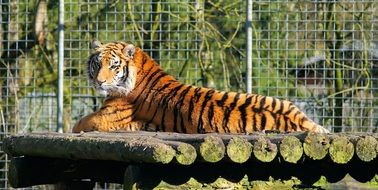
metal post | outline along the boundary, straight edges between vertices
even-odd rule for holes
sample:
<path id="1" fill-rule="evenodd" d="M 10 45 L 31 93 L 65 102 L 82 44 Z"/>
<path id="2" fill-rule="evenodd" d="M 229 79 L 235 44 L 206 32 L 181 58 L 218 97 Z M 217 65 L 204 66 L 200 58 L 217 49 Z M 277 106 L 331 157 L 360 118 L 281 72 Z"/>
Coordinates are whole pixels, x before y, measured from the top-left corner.
<path id="1" fill-rule="evenodd" d="M 246 52 L 247 50 L 246 57 L 247 66 L 246 79 L 246 87 L 247 93 L 252 93 L 252 0 L 247 0 L 247 12 L 246 25 L 247 39 L 247 43 Z"/>
<path id="2" fill-rule="evenodd" d="M 64 0 L 59 0 L 59 21 L 58 30 L 59 34 L 58 49 L 58 81 L 57 110 L 57 132 L 63 132 L 63 91 L 64 87 L 63 86 L 63 80 L 64 60 Z"/>

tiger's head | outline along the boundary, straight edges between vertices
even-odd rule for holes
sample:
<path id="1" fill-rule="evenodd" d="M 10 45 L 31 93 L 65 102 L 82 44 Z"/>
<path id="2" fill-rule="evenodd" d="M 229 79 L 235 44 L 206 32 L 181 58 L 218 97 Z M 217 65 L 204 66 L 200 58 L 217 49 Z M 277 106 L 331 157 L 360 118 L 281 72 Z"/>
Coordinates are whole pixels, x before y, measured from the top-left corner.
<path id="1" fill-rule="evenodd" d="M 136 80 L 136 68 L 134 64 L 134 56 L 136 49 L 134 45 L 121 42 L 115 42 L 104 44 L 98 41 L 92 42 L 92 48 L 96 51 L 92 53 L 88 61 L 87 67 L 88 75 L 90 80 L 94 85 L 97 91 L 103 94 L 110 96 L 122 96 L 126 95 L 131 92 L 134 88 Z"/>

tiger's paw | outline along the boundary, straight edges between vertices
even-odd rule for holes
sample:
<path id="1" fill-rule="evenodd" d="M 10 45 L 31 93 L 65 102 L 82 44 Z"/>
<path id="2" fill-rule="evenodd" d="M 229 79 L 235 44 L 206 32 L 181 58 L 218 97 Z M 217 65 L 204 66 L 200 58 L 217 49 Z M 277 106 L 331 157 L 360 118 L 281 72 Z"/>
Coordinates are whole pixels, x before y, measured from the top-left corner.
<path id="1" fill-rule="evenodd" d="M 79 120 L 75 125 L 72 130 L 73 133 L 89 132 L 92 131 L 99 131 L 99 128 L 97 124 L 87 116 Z"/>

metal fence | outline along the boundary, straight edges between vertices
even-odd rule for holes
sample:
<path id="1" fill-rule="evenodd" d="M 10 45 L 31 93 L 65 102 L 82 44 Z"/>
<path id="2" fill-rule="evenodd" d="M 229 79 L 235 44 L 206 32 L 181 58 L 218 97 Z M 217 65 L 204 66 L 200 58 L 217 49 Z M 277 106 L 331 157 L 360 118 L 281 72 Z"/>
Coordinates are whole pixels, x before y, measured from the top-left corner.
<path id="1" fill-rule="evenodd" d="M 97 39 L 106 42 L 119 40 L 131 42 L 141 47 L 160 63 L 165 70 L 183 82 L 194 85 L 211 87 L 221 90 L 246 91 L 247 86 L 255 93 L 277 97 L 293 101 L 317 122 L 335 131 L 376 131 L 378 126 L 378 77 L 378 2 L 374 0 L 333 0 L 329 1 L 249 0 L 250 4 L 245 1 L 232 0 L 216 1 L 190 0 L 141 1 L 133 0 L 109 0 L 105 1 L 91 0 L 65 0 L 64 5 L 64 22 L 63 123 L 64 131 L 69 131 L 72 126 L 80 117 L 97 109 L 101 104 L 102 97 L 98 96 L 87 80 L 85 68 L 86 60 L 90 52 L 90 41 Z M 57 131 L 57 84 L 59 80 L 58 74 L 59 2 L 50 0 L 0 0 L 0 124 L 0 140 L 10 134 L 37 131 Z M 7 182 L 7 154 L 1 153 L 0 187 L 4 189 L 10 188 Z M 247 22 L 247 4 L 251 11 Z M 247 70 L 246 61 L 250 60 L 251 68 Z M 247 78 L 251 79 L 250 84 L 245 83 Z"/>

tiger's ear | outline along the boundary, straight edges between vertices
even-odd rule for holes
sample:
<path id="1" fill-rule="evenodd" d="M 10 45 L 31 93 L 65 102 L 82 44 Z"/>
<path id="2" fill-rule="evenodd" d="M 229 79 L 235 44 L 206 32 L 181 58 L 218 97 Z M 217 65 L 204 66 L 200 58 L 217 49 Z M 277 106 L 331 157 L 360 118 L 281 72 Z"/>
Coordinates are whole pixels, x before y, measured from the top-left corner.
<path id="1" fill-rule="evenodd" d="M 134 57 L 135 51 L 135 46 L 131 44 L 129 44 L 125 47 L 124 52 L 124 54 L 128 57 L 132 59 Z"/>
<path id="2" fill-rule="evenodd" d="M 93 49 L 97 49 L 102 46 L 102 43 L 100 41 L 96 40 L 91 43 L 91 48 Z"/>

